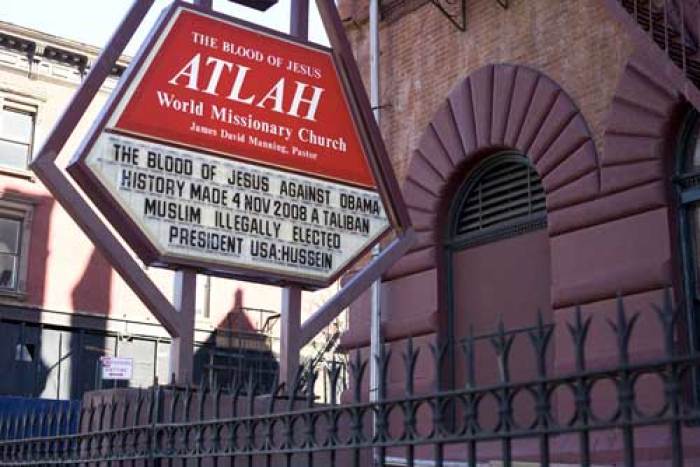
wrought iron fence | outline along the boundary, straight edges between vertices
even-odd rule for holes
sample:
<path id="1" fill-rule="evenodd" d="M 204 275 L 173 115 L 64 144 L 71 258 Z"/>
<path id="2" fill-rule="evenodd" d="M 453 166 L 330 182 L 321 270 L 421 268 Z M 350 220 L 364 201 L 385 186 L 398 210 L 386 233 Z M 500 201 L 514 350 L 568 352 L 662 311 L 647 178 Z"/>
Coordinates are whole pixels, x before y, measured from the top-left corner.
<path id="1" fill-rule="evenodd" d="M 47 427 L 62 427 L 74 422 L 63 412 L 16 416 L 0 420 L 0 465 L 209 465 L 213 466 L 302 465 L 306 466 L 371 465 L 373 455 L 377 465 L 449 465 L 515 465 L 515 461 L 543 465 L 635 465 L 640 452 L 639 437 L 643 434 L 645 452 L 650 439 L 657 445 L 656 465 L 697 465 L 700 449 L 696 428 L 700 413 L 693 397 L 694 372 L 700 365 L 700 353 L 678 347 L 681 313 L 672 306 L 668 293 L 664 304 L 654 310 L 656 325 L 647 319 L 639 326 L 640 313 L 626 313 L 622 298 L 608 327 L 614 353 L 600 350 L 606 345 L 599 335 L 592 339 L 590 329 L 600 330 L 598 319 L 577 309 L 568 321 L 557 326 L 544 323 L 541 316 L 533 326 L 516 333 L 499 323 L 494 334 L 480 337 L 469 335 L 459 345 L 457 363 L 464 368 L 457 387 L 444 389 L 439 382 L 453 350 L 446 345 L 420 348 L 409 338 L 399 351 L 395 342 L 376 358 L 381 372 L 380 401 L 366 401 L 367 358 L 358 353 L 350 359 L 351 387 L 339 401 L 332 389 L 330 404 L 317 404 L 311 383 L 290 389 L 277 385 L 272 393 L 262 394 L 253 379 L 233 381 L 230 386 L 193 389 L 159 385 L 149 390 L 99 393 L 85 400 L 77 422 L 79 433 L 46 437 Z M 327 370 L 331 386 L 337 387 L 341 368 L 333 363 Z M 435 387 L 426 388 L 417 383 L 425 379 L 422 368 L 432 368 Z M 570 356 L 570 369 L 559 366 L 560 356 Z M 525 378 L 521 368 L 530 365 L 533 373 Z M 495 381 L 481 378 L 494 368 Z M 606 435 L 606 451 L 601 450 L 600 435 Z M 317 375 L 312 372 L 304 379 L 313 383 Z M 391 382 L 398 373 L 400 390 Z M 551 359 L 555 338 L 557 359 Z"/>

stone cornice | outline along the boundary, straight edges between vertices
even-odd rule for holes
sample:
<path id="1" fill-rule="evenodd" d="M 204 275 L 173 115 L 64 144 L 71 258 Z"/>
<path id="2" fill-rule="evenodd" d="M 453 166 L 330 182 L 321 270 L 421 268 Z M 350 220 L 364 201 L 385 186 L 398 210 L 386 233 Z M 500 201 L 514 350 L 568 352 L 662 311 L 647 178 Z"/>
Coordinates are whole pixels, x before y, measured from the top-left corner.
<path id="1" fill-rule="evenodd" d="M 0 21 L 0 34 L 5 34 L 17 37 L 35 43 L 40 50 L 47 46 L 51 46 L 78 55 L 83 55 L 87 57 L 89 61 L 93 61 L 102 50 L 98 47 L 64 38 L 4 21 Z M 132 57 L 123 54 L 117 62 L 122 65 L 128 64 Z"/>
<path id="2" fill-rule="evenodd" d="M 60 82 L 79 83 L 95 61 L 100 52 L 100 48 L 77 42 L 6 22 L 0 21 L 0 65 L 26 73 L 29 78 L 46 78 Z M 122 55 L 112 71 L 113 78 L 117 79 L 127 67 L 131 57 Z"/>

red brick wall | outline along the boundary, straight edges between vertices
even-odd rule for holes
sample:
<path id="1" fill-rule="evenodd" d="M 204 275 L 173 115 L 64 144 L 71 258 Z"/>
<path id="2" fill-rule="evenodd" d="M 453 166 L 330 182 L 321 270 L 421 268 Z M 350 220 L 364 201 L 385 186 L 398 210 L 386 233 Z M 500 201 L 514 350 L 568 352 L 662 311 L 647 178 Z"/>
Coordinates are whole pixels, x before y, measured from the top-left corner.
<path id="1" fill-rule="evenodd" d="M 584 317 L 593 316 L 587 354 L 591 366 L 614 364 L 618 356 L 616 342 L 606 319 L 615 319 L 616 293 L 625 294 L 628 312 L 642 312 L 630 345 L 633 358 L 645 359 L 662 353 L 662 334 L 650 304 L 661 302 L 664 287 L 678 285 L 669 166 L 673 159 L 680 119 L 686 106 L 677 85 L 663 71 L 669 64 L 645 52 L 653 46 L 646 37 L 634 39 L 611 12 L 620 6 L 614 0 L 510 0 L 510 8 L 503 10 L 495 0 L 466 0 L 467 31 L 456 30 L 431 2 L 414 9 L 417 0 L 404 0 L 405 14 L 398 14 L 399 6 L 381 23 L 382 132 L 419 232 L 419 244 L 385 277 L 382 315 L 385 338 L 394 354 L 401 353 L 410 335 L 422 344 L 442 342 L 454 329 L 448 329 L 444 264 L 440 265 L 445 206 L 453 193 L 451 186 L 488 152 L 504 146 L 491 133 L 500 99 L 473 95 L 475 91 L 493 90 L 507 81 L 488 78 L 508 75 L 497 63 L 529 68 L 551 79 L 580 111 L 585 122 L 572 139 L 586 142 L 588 151 L 558 151 L 566 157 L 554 159 L 534 152 L 555 153 L 563 138 L 539 137 L 551 134 L 531 127 L 546 128 L 571 113 L 555 106 L 549 108 L 550 121 L 536 118 L 534 109 L 542 110 L 543 100 L 533 96 L 528 131 L 537 131 L 539 142 L 523 149 L 540 173 L 547 193 L 552 319 L 556 325 L 553 338 L 553 371 L 568 373 L 575 363 L 566 324 L 571 322 L 575 305 L 583 305 Z M 368 75 L 367 1 L 344 0 L 339 4 L 365 80 Z M 369 297 L 367 293 L 351 307 L 350 330 L 342 337 L 346 348 L 359 348 L 366 356 L 369 339 Z M 464 117 L 474 118 L 476 135 L 469 144 L 446 144 L 446 99 L 455 122 Z M 416 392 L 433 391 L 439 370 L 425 355 L 416 370 Z M 392 395 L 403 393 L 403 369 L 389 367 L 387 392 Z M 483 110 L 491 103 L 493 111 L 457 114 L 454 103 L 471 94 L 471 108 Z M 470 93 L 450 92 L 468 78 Z M 525 294 L 529 292 L 505 287 L 502 294 Z M 639 440 L 639 446 L 652 446 L 654 438 Z M 665 466 L 662 454 L 647 456 Z M 478 270 L 461 282 L 479 280 Z M 522 325 L 506 316 L 506 327 Z M 523 261 L 522 275 L 533 270 Z M 472 323 L 486 317 L 464 316 Z M 536 310 L 515 310 L 532 316 Z M 619 447 L 610 447 L 614 457 Z"/>
<path id="2" fill-rule="evenodd" d="M 633 50 L 630 40 L 600 0 L 563 1 L 559 0 L 511 0 L 508 10 L 502 9 L 495 0 L 466 0 L 467 31 L 459 31 L 430 2 L 392 21 L 380 23 L 382 105 L 388 106 L 382 111 L 381 128 L 400 180 L 405 176 L 409 159 L 418 139 L 440 104 L 455 85 L 473 71 L 485 65 L 504 62 L 530 66 L 549 76 L 571 95 L 591 127 L 599 151 L 601 151 L 605 120 L 623 68 Z M 368 81 L 368 53 L 367 0 L 344 0 L 340 2 L 341 16 L 346 20 L 347 29 L 363 74 Z"/>
<path id="3" fill-rule="evenodd" d="M 568 105 L 579 108 L 587 127 L 577 139 L 589 131 L 595 145 L 593 169 L 584 167 L 584 151 L 559 151 L 567 156 L 555 166 L 562 174 L 552 175 L 552 161 L 537 160 L 547 192 L 552 279 L 551 294 L 555 322 L 568 319 L 573 303 L 613 309 L 616 292 L 657 299 L 663 287 L 673 284 L 673 236 L 670 230 L 667 162 L 671 159 L 682 99 L 653 61 L 640 51 L 650 44 L 633 42 L 602 0 L 514 2 L 505 11 L 493 0 L 467 1 L 467 32 L 458 31 L 431 3 L 382 23 L 381 38 L 382 103 L 385 107 L 380 125 L 400 180 L 408 180 L 403 189 L 409 205 L 422 207 L 411 211 L 419 231 L 419 243 L 425 247 L 410 254 L 387 276 L 383 309 L 387 339 L 398 344 L 407 337 L 421 335 L 439 340 L 445 329 L 444 293 L 440 283 L 443 272 L 438 265 L 443 207 L 435 199 L 451 197 L 449 182 L 464 174 L 464 164 L 451 168 L 439 176 L 416 162 L 415 151 L 420 148 L 421 158 L 432 158 L 434 166 L 451 167 L 434 163 L 453 149 L 441 147 L 446 138 L 432 135 L 428 125 L 444 121 L 446 99 L 463 99 L 466 94 L 450 93 L 469 76 L 473 108 L 484 108 L 484 102 L 494 105 L 500 100 L 473 94 L 500 88 L 482 85 L 490 64 L 510 63 L 550 78 L 572 100 Z M 342 15 L 355 15 L 346 24 L 364 74 L 368 72 L 366 3 L 359 0 L 341 3 Z M 350 330 L 343 339 L 349 349 L 368 345 L 368 297 L 364 297 L 356 303 L 350 315 Z M 471 143 L 459 157 L 472 164 L 481 157 L 473 155 L 495 141 L 487 138 L 487 146 Z M 553 177 L 568 185 L 566 194 L 557 188 L 550 194 Z M 535 108 L 545 105 L 534 96 L 529 112 L 534 124 Z M 561 108 L 551 107 L 552 120 L 559 121 L 555 109 L 568 116 Z M 539 141 L 538 152 L 556 148 Z M 518 148 L 535 157 L 535 148 Z M 553 126 L 544 116 L 539 125 Z M 558 363 L 564 368 L 566 357 Z"/>

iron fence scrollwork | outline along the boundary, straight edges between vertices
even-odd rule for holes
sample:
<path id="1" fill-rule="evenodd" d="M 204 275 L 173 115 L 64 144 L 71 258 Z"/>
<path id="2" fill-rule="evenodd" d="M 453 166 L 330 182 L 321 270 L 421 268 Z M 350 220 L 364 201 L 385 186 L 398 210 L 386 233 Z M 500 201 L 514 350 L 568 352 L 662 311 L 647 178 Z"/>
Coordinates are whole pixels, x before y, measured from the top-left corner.
<path id="1" fill-rule="evenodd" d="M 369 465 L 372 450 L 377 450 L 379 465 L 444 465 L 449 461 L 471 466 L 531 462 L 537 465 L 635 465 L 639 430 L 654 430 L 655 436 L 668 439 L 663 461 L 675 467 L 684 466 L 686 452 L 700 414 L 688 392 L 693 373 L 700 365 L 700 354 L 678 348 L 679 314 L 667 292 L 665 302 L 648 315 L 642 339 L 657 335 L 659 354 L 643 359 L 632 342 L 639 331 L 640 313 L 628 313 L 621 298 L 606 327 L 578 307 L 560 330 L 539 315 L 534 326 L 512 332 L 500 321 L 492 334 L 480 337 L 470 333 L 460 343 L 457 361 L 463 370 L 457 387 L 441 388 L 439 376 L 450 350 L 444 344 L 427 349 L 417 346 L 413 339 L 386 345 L 378 359 L 383 388 L 378 402 L 367 401 L 367 356 L 356 352 L 348 363 L 351 387 L 338 398 L 341 365 L 331 361 L 326 374 L 332 387 L 328 404 L 317 401 L 314 390 L 317 372 L 300 369 L 294 388 L 274 383 L 272 391 L 262 391 L 253 377 L 232 381 L 225 387 L 176 387 L 162 384 L 146 390 L 97 393 L 74 414 L 59 412 L 16 415 L 0 419 L 0 465 L 214 465 L 317 465 Z M 594 322 L 600 332 L 608 328 L 609 343 L 590 340 Z M 600 345 L 614 348 L 615 361 L 596 358 Z M 601 435 L 607 435 L 608 451 L 593 448 Z M 654 314 L 659 332 L 650 332 L 649 315 Z M 551 358 L 555 339 L 558 360 Z M 434 374 L 428 377 L 423 372 L 432 366 Z M 435 387 L 427 388 L 424 381 L 434 381 Z"/>

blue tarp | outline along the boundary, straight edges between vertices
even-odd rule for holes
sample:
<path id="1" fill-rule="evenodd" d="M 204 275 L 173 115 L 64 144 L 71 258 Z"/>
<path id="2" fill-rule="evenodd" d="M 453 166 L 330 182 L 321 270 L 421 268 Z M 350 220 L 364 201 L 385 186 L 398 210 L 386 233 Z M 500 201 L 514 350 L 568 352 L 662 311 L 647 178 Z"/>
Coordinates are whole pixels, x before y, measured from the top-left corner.
<path id="1" fill-rule="evenodd" d="M 0 396 L 0 439 L 12 439 L 17 437 L 40 436 L 53 436 L 73 433 L 77 432 L 80 407 L 80 401 L 43 399 L 11 396 Z"/>

